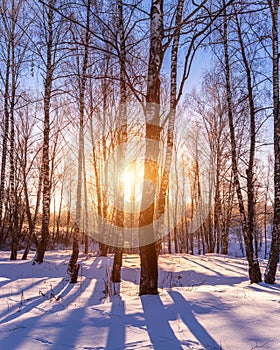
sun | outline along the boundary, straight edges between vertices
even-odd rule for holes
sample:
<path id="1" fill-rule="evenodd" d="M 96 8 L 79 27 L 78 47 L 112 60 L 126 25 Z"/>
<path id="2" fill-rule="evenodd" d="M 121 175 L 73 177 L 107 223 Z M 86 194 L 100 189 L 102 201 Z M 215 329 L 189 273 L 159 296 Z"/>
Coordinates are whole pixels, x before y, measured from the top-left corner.
<path id="1" fill-rule="evenodd" d="M 128 204 L 135 204 L 140 202 L 142 197 L 142 188 L 144 171 L 143 164 L 135 161 L 126 165 L 123 169 L 120 174 L 120 188 L 123 194 L 124 201 Z"/>

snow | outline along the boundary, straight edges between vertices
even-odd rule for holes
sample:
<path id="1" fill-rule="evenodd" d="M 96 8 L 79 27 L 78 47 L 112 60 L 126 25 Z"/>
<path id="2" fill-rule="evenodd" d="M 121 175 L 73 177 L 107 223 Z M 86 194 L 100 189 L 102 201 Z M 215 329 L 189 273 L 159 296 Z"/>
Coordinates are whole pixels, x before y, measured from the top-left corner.
<path id="1" fill-rule="evenodd" d="M 47 251 L 45 262 L 40 265 L 31 265 L 31 256 L 29 261 L 9 261 L 9 252 L 0 252 L 0 350 L 85 349 L 142 349 L 170 350 L 185 349 L 229 349 L 236 350 L 263 349 L 280 350 L 280 287 L 279 272 L 276 285 L 268 285 L 264 283 L 249 285 L 247 273 L 247 263 L 245 259 L 216 255 L 194 256 L 183 254 L 159 256 L 159 295 L 138 297 L 139 265 L 139 255 L 124 255 L 121 286 L 110 286 L 117 291 L 117 295 L 104 295 L 105 283 L 108 284 L 113 257 L 81 256 L 79 260 L 81 266 L 78 284 L 73 285 L 68 283 L 66 271 L 71 251 Z M 263 270 L 266 263 L 261 262 Z"/>

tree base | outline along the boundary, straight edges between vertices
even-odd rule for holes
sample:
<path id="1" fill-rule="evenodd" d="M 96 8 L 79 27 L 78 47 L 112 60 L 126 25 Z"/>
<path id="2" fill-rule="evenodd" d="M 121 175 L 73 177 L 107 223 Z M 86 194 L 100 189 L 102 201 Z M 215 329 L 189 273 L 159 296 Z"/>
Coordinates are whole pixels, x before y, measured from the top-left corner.
<path id="1" fill-rule="evenodd" d="M 255 262 L 253 266 L 251 267 L 249 267 L 249 276 L 251 284 L 255 283 L 259 283 L 262 282 L 262 278 L 260 268 L 258 262 Z"/>
<path id="2" fill-rule="evenodd" d="M 71 275 L 71 278 L 70 283 L 77 283 L 78 275 L 80 267 L 80 264 L 76 264 L 74 267 L 73 271 Z"/>
<path id="3" fill-rule="evenodd" d="M 156 243 L 153 243 L 146 246 L 140 247 L 141 272 L 140 281 L 139 292 L 139 296 L 146 295 L 154 295 L 158 294 L 158 269 L 157 258 Z"/>

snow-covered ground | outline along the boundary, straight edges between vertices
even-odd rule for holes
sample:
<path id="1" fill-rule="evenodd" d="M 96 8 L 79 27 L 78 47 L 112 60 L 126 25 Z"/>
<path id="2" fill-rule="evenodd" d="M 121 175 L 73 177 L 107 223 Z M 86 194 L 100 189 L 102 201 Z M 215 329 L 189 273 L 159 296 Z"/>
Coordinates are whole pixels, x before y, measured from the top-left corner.
<path id="1" fill-rule="evenodd" d="M 245 259 L 226 257 L 215 255 L 196 256 L 184 255 L 164 255 L 159 258 L 159 295 L 138 297 L 139 265 L 139 257 L 135 255 L 126 255 L 123 260 L 122 279 L 119 295 L 106 296 L 104 290 L 109 278 L 113 257 L 80 257 L 81 270 L 78 283 L 74 285 L 68 284 L 66 272 L 70 251 L 47 252 L 45 262 L 41 265 L 32 265 L 30 261 L 9 261 L 9 252 L 0 252 L 0 350 L 34 350 L 49 349 L 53 350 L 76 349 L 147 349 L 166 350 L 189 349 L 230 349 L 234 350 L 267 349 L 280 350 L 280 270 L 276 285 L 250 285 L 247 276 L 247 264 Z"/>

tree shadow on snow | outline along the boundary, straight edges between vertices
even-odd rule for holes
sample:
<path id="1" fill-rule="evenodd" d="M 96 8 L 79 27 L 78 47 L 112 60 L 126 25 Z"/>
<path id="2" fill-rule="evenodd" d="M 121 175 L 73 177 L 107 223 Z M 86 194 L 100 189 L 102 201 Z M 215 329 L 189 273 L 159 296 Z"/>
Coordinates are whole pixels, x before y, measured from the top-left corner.
<path id="1" fill-rule="evenodd" d="M 169 291 L 169 294 L 173 300 L 174 304 L 175 313 L 179 315 L 181 319 L 199 342 L 201 344 L 207 349 L 222 349 L 221 345 L 216 342 L 216 341 L 199 322 L 196 318 L 194 313 L 194 309 L 199 307 L 197 305 L 193 305 L 184 298 L 179 292 L 173 291 Z M 208 310 L 200 310 L 199 309 L 200 313 L 205 313 L 210 311 Z"/>
<path id="2" fill-rule="evenodd" d="M 13 344 L 13 348 L 17 348 L 24 340 L 27 334 L 31 334 L 32 331 L 45 316 L 61 311 L 67 308 L 69 304 L 79 303 L 79 299 L 83 292 L 89 289 L 94 278 L 85 278 L 83 281 L 76 284 L 71 284 L 62 278 L 60 282 L 45 294 L 41 294 L 31 298 L 21 301 L 1 315 L 0 325 L 12 321 L 21 322 L 22 316 L 29 319 L 23 327 L 16 327 L 8 331 L 7 335 L 1 339 L 1 347 L 5 345 Z M 48 341 L 40 338 L 39 341 L 49 345 L 54 344 L 53 349 L 57 350 L 56 344 L 60 342 L 64 346 L 68 346 L 72 347 L 76 340 L 79 334 L 79 328 L 83 326 L 79 321 L 83 318 L 85 311 L 85 304 L 81 308 L 77 308 L 71 311 L 66 319 L 64 324 L 56 324 L 56 327 L 59 328 L 58 337 L 54 343 Z M 100 303 L 100 298 L 93 297 L 96 293 L 99 297 L 104 287 L 104 283 L 102 273 L 100 277 L 96 282 L 90 293 L 86 292 L 87 303 L 92 305 Z M 102 267 L 104 262 L 101 258 L 96 258 L 88 267 L 89 270 L 97 268 L 97 266 Z M 72 321 L 73 319 L 78 321 L 74 330 L 67 321 Z M 15 338 L 13 330 L 15 329 L 23 335 Z M 46 307 L 43 303 L 52 303 L 51 307 Z M 41 312 L 35 316 L 32 313 L 33 310 Z M 67 345 L 62 343 L 67 339 Z M 34 283 L 33 287 L 38 284 Z M 33 288 L 29 286 L 28 289 Z"/>
<path id="3" fill-rule="evenodd" d="M 141 300 L 148 333 L 152 344 L 155 350 L 169 349 L 176 350 L 181 350 L 183 349 L 181 345 L 169 323 L 170 319 L 176 320 L 176 315 L 168 313 L 166 308 L 163 304 L 161 300 L 159 294 L 154 296 L 141 296 Z"/>
<path id="4" fill-rule="evenodd" d="M 168 271 L 161 269 L 159 272 L 159 286 L 161 289 L 166 288 L 172 289 L 174 287 L 187 287 L 189 288 L 198 287 L 202 285 L 215 286 L 219 286 L 223 285 L 232 286 L 240 283 L 249 279 L 238 275 L 234 276 L 228 276 L 220 274 L 212 275 L 208 275 L 204 273 L 198 272 L 194 270 L 189 270 L 177 272 Z"/>
<path id="5" fill-rule="evenodd" d="M 118 301 L 113 300 L 112 305 L 110 316 L 110 320 L 109 331 L 107 341 L 106 349 L 113 349 L 120 350 L 125 349 L 125 326 L 126 328 L 125 319 L 125 309 L 124 302 L 121 300 L 116 300 Z"/>
<path id="6" fill-rule="evenodd" d="M 191 288 L 200 286 L 201 285 L 207 285 L 216 286 L 223 285 L 232 286 L 248 280 L 248 276 L 243 276 L 237 271 L 235 271 L 236 275 L 234 276 L 228 276 L 216 270 L 196 262 L 193 263 L 202 267 L 210 273 L 199 272 L 194 269 L 188 269 L 180 271 L 176 271 L 167 270 L 163 267 L 159 267 L 159 288 L 163 289 L 164 288 L 183 287 L 187 287 Z M 122 267 L 122 280 L 125 281 L 130 282 L 136 285 L 139 284 L 140 268 Z"/>
<path id="7" fill-rule="evenodd" d="M 76 290 L 74 294 L 64 297 L 64 301 L 65 305 L 74 304 L 78 300 L 82 296 L 83 292 L 86 292 L 84 297 L 86 300 L 81 300 L 81 307 L 78 307 L 71 310 L 63 321 L 63 325 L 58 333 L 52 348 L 53 350 L 57 350 L 59 346 L 66 347 L 74 347 L 80 334 L 80 330 L 84 327 L 83 319 L 85 318 L 86 314 L 87 307 L 102 303 L 99 297 L 102 293 L 102 289 L 104 289 L 104 282 L 103 278 L 95 279 L 91 277 L 91 269 L 101 268 L 105 271 L 104 263 L 106 262 L 106 258 L 96 257 L 92 264 L 87 266 L 88 272 L 87 274 L 84 267 L 84 273 L 87 277 L 80 285 Z M 93 280 L 95 280 L 94 286 L 90 291 L 90 285 Z M 105 300 L 102 298 L 103 302 Z M 52 310 L 53 312 L 57 310 Z"/>
<path id="8" fill-rule="evenodd" d="M 251 284 L 247 287 L 250 289 L 252 289 L 258 292 L 265 292 L 271 294 L 269 295 L 274 295 L 280 297 L 280 284 L 275 284 L 271 285 L 263 282 L 256 284 Z"/>

